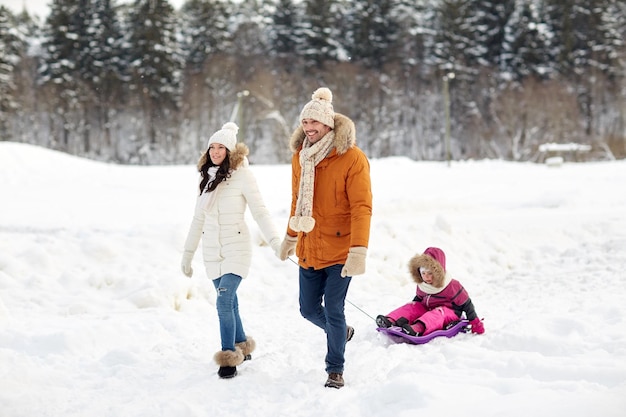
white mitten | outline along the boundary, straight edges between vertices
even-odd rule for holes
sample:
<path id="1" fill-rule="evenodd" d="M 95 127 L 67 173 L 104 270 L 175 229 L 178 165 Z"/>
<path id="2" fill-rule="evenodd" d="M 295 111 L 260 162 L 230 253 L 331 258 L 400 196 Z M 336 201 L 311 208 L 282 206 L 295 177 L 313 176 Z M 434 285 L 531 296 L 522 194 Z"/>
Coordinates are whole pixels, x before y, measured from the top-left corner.
<path id="1" fill-rule="evenodd" d="M 269 244 L 271 248 L 276 255 L 278 258 L 279 256 L 281 244 L 281 241 L 279 237 L 276 237 L 271 240 Z"/>
<path id="2" fill-rule="evenodd" d="M 278 251 L 275 252 L 278 258 L 283 261 L 287 259 L 287 258 L 295 253 L 295 249 L 297 242 L 297 236 L 293 237 L 287 234 L 286 234 L 284 239 L 281 244 Z"/>
<path id="3" fill-rule="evenodd" d="M 191 263 L 194 256 L 194 252 L 192 251 L 186 251 L 188 250 L 184 251 L 181 263 L 181 269 L 184 275 L 188 277 L 192 277 L 193 273 L 193 270 L 191 266 Z"/>
<path id="4" fill-rule="evenodd" d="M 341 277 L 360 275 L 365 273 L 365 268 L 367 251 L 366 247 L 359 246 L 350 248 L 345 264 L 341 271 Z"/>

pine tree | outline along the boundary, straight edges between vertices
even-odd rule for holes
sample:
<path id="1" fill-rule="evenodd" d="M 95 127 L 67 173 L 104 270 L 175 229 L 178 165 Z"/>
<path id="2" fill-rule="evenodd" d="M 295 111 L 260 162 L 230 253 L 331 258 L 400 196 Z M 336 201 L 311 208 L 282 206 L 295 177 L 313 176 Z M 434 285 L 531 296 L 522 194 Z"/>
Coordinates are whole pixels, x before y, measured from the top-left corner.
<path id="1" fill-rule="evenodd" d="M 83 86 L 77 76 L 77 66 L 80 61 L 80 53 L 84 48 L 88 38 L 86 22 L 88 15 L 87 0 L 52 0 L 50 7 L 50 12 L 44 26 L 43 56 L 41 65 L 39 69 L 39 81 L 47 90 L 50 108 L 56 117 L 52 118 L 53 138 L 61 137 L 60 144 L 61 148 L 70 151 L 78 151 L 70 148 L 71 144 L 74 148 L 78 144 L 70 143 L 73 136 L 80 128 L 80 118 L 76 115 L 81 113 L 81 99 L 83 95 Z M 60 133 L 53 132 L 58 129 Z M 54 141 L 53 146 L 58 144 Z"/>
<path id="2" fill-rule="evenodd" d="M 103 144 L 97 144 L 96 151 L 101 152 L 103 147 L 111 147 L 113 141 L 111 132 L 112 116 L 123 100 L 123 84 L 127 79 L 128 64 L 127 55 L 123 46 L 123 37 L 119 20 L 111 0 L 91 0 L 85 23 L 87 35 L 78 54 L 77 71 L 81 81 L 87 88 L 87 94 L 85 98 L 87 109 L 85 117 L 90 119 L 86 122 L 90 127 L 85 134 L 85 151 L 90 152 L 93 145 L 89 141 L 89 132 L 97 133 L 102 132 Z"/>
<path id="3" fill-rule="evenodd" d="M 434 52 L 440 67 L 451 69 L 462 77 L 466 73 L 471 74 L 485 68 L 491 71 L 498 68 L 503 46 L 506 25 L 514 10 L 515 0 L 482 0 L 478 1 L 466 0 L 443 0 L 439 7 L 439 26 L 436 36 L 436 48 Z"/>
<path id="4" fill-rule="evenodd" d="M 545 0 L 549 26 L 554 36 L 553 43 L 553 58 L 559 63 L 559 72 L 568 77 L 585 75 L 591 67 L 608 74 L 619 68 L 616 64 L 619 47 L 623 47 L 623 42 L 620 32 L 620 21 L 615 18 L 619 0 L 574 0 L 566 2 L 559 0 Z"/>
<path id="5" fill-rule="evenodd" d="M 304 0 L 305 12 L 302 21 L 302 40 L 301 44 L 300 55 L 304 57 L 309 67 L 313 67 L 322 68 L 325 62 L 342 60 L 347 58 L 347 54 L 341 42 L 340 23 L 341 18 L 338 7 L 337 0 Z"/>
<path id="6" fill-rule="evenodd" d="M 43 63 L 40 69 L 41 83 L 49 89 L 58 105 L 54 107 L 59 119 L 59 124 L 63 130 L 63 147 L 67 149 L 73 136 L 80 137 L 80 141 L 72 144 L 78 151 L 88 153 L 102 151 L 99 142 L 94 148 L 93 137 L 98 138 L 101 131 L 105 145 L 111 146 L 111 115 L 114 105 L 119 102 L 125 67 L 121 30 L 111 0 L 55 0 L 45 26 L 46 39 L 44 43 L 45 51 Z"/>
<path id="7" fill-rule="evenodd" d="M 499 62 L 500 74 L 505 81 L 519 82 L 528 77 L 543 79 L 550 78 L 554 72 L 554 67 L 549 55 L 549 32 L 539 10 L 531 0 L 520 0 L 516 2 L 516 7 L 505 27 L 501 54 Z"/>
<path id="8" fill-rule="evenodd" d="M 465 32 L 472 33 L 471 37 L 472 41 L 470 47 L 466 52 L 469 62 L 474 62 L 482 66 L 493 69 L 498 68 L 501 55 L 506 26 L 515 8 L 516 0 L 481 0 L 472 2 L 472 6 L 469 8 L 470 14 L 462 26 Z"/>
<path id="9" fill-rule="evenodd" d="M 45 21 L 43 47 L 44 51 L 43 62 L 40 72 L 42 84 L 51 83 L 58 85 L 67 83 L 74 73 L 75 64 L 80 50 L 80 40 L 85 28 L 84 22 L 86 18 L 84 9 L 80 7 L 83 0 L 52 0 L 50 7 L 50 13 Z"/>
<path id="10" fill-rule="evenodd" d="M 240 62 L 248 60 L 252 58 L 265 56 L 268 50 L 268 42 L 265 37 L 266 33 L 264 18 L 262 13 L 263 5 L 262 0 L 248 0 L 244 2 L 234 2 L 231 4 L 232 8 L 228 13 L 232 29 L 232 40 L 233 44 L 230 54 L 235 56 Z"/>
<path id="11" fill-rule="evenodd" d="M 189 0 L 182 6 L 181 14 L 182 27 L 181 31 L 182 39 L 181 46 L 184 52 L 187 70 L 194 73 L 202 71 L 210 56 L 219 52 L 224 52 L 230 50 L 231 40 L 231 35 L 228 28 L 228 22 L 229 18 L 226 5 L 222 1 L 208 0 Z"/>
<path id="12" fill-rule="evenodd" d="M 400 2 L 396 0 L 353 0 L 348 10 L 347 23 L 347 50 L 353 62 L 361 63 L 367 67 L 381 69 L 384 64 L 392 62 L 398 57 L 394 55 L 398 32 L 399 17 L 394 13 Z"/>
<path id="13" fill-rule="evenodd" d="M 179 105 L 181 89 L 181 72 L 184 64 L 182 53 L 178 46 L 176 36 L 176 16 L 172 7 L 167 0 L 136 0 L 129 16 L 129 34 L 128 41 L 130 45 L 129 57 L 131 76 L 130 86 L 140 102 L 145 120 L 144 124 L 150 145 L 154 148 L 159 138 L 163 139 L 163 145 L 171 141 L 170 133 L 164 130 L 166 126 L 173 126 L 174 117 Z"/>
<path id="14" fill-rule="evenodd" d="M 87 30 L 87 37 L 83 47 L 78 54 L 78 69 L 82 80 L 87 83 L 96 96 L 98 101 L 110 101 L 112 95 L 120 91 L 120 82 L 124 79 L 126 70 L 126 53 L 123 47 L 123 40 L 122 31 L 119 20 L 111 0 L 93 0 L 85 23 Z"/>
<path id="15" fill-rule="evenodd" d="M 471 58 L 474 56 L 480 55 L 480 51 L 476 51 L 471 49 L 474 45 L 472 40 L 473 38 L 473 29 L 466 23 L 471 16 L 470 3 L 468 0 L 442 0 L 437 8 L 437 14 L 435 20 L 437 26 L 434 29 L 435 34 L 433 44 L 432 54 L 434 62 L 440 71 L 453 72 L 457 74 L 457 78 L 469 78 L 468 75 L 476 71 L 471 66 L 476 63 Z M 472 55 L 468 54 L 468 51 L 472 51 Z"/>
<path id="16" fill-rule="evenodd" d="M 297 47 L 299 43 L 298 32 L 299 20 L 300 16 L 298 9 L 293 0 L 278 0 L 274 11 L 270 17 L 272 23 L 268 29 L 269 33 L 268 37 L 270 44 L 270 54 L 282 58 L 295 56 L 297 53 Z"/>
<path id="17" fill-rule="evenodd" d="M 15 85 L 14 74 L 16 67 L 25 51 L 26 44 L 25 39 L 21 36 L 17 26 L 17 21 L 11 12 L 5 6 L 0 6 L 0 141 L 5 140 L 10 140 L 12 136 L 10 130 L 9 122 L 12 114 L 19 108 L 19 104 L 14 95 L 16 87 Z"/>
<path id="18" fill-rule="evenodd" d="M 584 116 L 584 128 L 587 136 L 594 134 L 594 123 L 599 105 L 595 85 L 602 76 L 610 80 L 618 74 L 620 70 L 619 55 L 624 44 L 620 32 L 620 21 L 614 18 L 614 14 L 618 7 L 619 0 L 574 0 L 566 2 L 555 0 L 545 0 L 547 21 L 553 35 L 551 51 L 559 73 L 573 82 L 577 87 L 578 101 Z"/>
<path id="19" fill-rule="evenodd" d="M 397 46 L 398 50 L 397 53 L 405 67 L 412 68 L 416 68 L 418 73 L 431 66 L 436 66 L 431 58 L 430 52 L 434 49 L 433 44 L 435 29 L 436 4 L 440 0 L 428 0 L 417 3 L 409 0 L 404 0 L 395 8 L 394 17 L 398 22 Z"/>

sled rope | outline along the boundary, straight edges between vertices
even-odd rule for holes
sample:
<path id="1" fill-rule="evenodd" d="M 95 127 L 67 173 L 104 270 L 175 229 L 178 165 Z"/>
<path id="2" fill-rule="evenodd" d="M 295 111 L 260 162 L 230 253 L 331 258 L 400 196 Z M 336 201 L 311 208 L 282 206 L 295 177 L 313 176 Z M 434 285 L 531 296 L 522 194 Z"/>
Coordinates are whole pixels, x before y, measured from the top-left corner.
<path id="1" fill-rule="evenodd" d="M 376 321 L 374 317 L 373 317 L 362 309 L 352 302 L 347 298 L 346 297 L 346 301 L 358 310 L 375 322 Z M 299 264 L 290 257 L 286 258 L 288 259 L 297 266 Z"/>
<path id="2" fill-rule="evenodd" d="M 353 303 L 348 299 L 346 297 L 346 301 L 361 312 L 375 322 L 376 321 L 374 318 L 359 307 Z"/>

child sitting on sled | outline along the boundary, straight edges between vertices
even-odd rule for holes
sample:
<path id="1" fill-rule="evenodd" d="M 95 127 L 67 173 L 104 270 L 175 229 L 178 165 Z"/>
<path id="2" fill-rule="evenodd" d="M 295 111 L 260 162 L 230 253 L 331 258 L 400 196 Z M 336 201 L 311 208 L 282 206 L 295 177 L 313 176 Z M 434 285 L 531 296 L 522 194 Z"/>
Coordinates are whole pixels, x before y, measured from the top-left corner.
<path id="1" fill-rule="evenodd" d="M 484 334 L 484 327 L 482 321 L 478 318 L 473 304 L 467 292 L 459 281 L 451 278 L 446 272 L 445 254 L 440 248 L 430 247 L 425 250 L 423 254 L 414 256 L 409 262 L 410 273 L 417 284 L 416 295 L 412 302 L 400 307 L 385 315 L 377 315 L 376 324 L 383 329 L 393 326 L 401 327 L 403 332 L 412 336 L 424 336 L 436 330 L 443 329 L 451 323 L 461 319 L 463 312 L 470 323 L 472 332 L 478 334 Z"/>

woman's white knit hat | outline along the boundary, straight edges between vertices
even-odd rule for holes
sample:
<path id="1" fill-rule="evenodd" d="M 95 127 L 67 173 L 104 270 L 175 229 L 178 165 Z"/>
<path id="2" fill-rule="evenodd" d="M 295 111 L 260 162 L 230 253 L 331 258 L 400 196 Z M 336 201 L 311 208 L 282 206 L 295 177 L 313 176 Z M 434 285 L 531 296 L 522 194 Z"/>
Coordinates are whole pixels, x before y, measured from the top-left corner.
<path id="1" fill-rule="evenodd" d="M 332 94 L 331 90 L 325 87 L 316 89 L 312 96 L 312 100 L 305 105 L 300 115 L 300 122 L 304 119 L 312 119 L 320 122 L 334 129 L 334 120 L 335 114 L 332 103 Z"/>
<path id="2" fill-rule="evenodd" d="M 224 145 L 229 151 L 233 151 L 237 142 L 237 135 L 239 128 L 234 122 L 228 122 L 223 125 L 221 129 L 214 133 L 210 138 L 208 142 L 207 149 L 211 144 L 216 143 Z"/>

